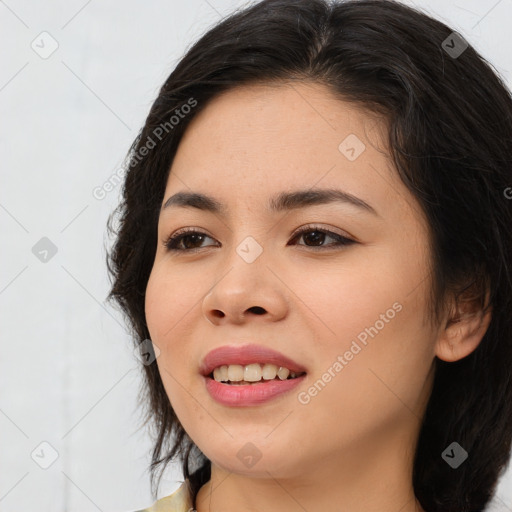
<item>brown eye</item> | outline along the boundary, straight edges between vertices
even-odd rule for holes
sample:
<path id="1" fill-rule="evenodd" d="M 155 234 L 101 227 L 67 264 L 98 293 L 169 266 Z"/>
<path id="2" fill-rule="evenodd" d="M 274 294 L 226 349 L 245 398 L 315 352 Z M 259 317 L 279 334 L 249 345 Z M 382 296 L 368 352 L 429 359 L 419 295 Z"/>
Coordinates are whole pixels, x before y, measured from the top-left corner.
<path id="1" fill-rule="evenodd" d="M 185 230 L 187 231 L 182 231 L 169 237 L 164 243 L 165 248 L 170 251 L 180 251 L 184 252 L 197 250 L 202 248 L 200 244 L 207 238 L 212 238 L 204 233 L 194 230 Z"/>
<path id="2" fill-rule="evenodd" d="M 319 247 L 317 248 L 343 246 L 358 243 L 353 240 L 333 232 L 315 227 L 309 227 L 303 228 L 295 234 L 292 240 L 303 239 L 306 244 L 297 244 L 300 245 L 304 245 L 307 247 Z M 324 243 L 326 239 L 330 238 L 334 240 L 334 243 L 326 244 Z"/>

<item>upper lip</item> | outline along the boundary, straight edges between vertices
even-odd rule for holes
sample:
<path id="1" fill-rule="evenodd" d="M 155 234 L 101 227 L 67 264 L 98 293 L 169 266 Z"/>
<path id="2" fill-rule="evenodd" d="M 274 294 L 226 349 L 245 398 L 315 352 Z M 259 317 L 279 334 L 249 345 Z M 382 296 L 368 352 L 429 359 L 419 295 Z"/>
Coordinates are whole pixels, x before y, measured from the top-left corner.
<path id="1" fill-rule="evenodd" d="M 210 375 L 214 369 L 223 365 L 237 364 L 242 366 L 254 363 L 269 363 L 284 367 L 296 373 L 306 372 L 305 368 L 288 357 L 270 348 L 255 344 L 247 345 L 230 345 L 224 346 L 211 350 L 204 358 L 200 366 L 200 371 L 201 375 L 206 376 Z"/>

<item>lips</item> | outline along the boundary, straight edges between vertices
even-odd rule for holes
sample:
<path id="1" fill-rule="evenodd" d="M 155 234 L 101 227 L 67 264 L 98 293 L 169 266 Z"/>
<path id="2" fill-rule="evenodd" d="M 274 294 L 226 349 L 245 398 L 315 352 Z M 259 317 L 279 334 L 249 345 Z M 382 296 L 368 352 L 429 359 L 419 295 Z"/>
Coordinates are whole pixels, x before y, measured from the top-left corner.
<path id="1" fill-rule="evenodd" d="M 269 363 L 288 368 L 292 372 L 299 373 L 306 372 L 305 367 L 286 356 L 270 348 L 254 344 L 240 346 L 228 345 L 214 349 L 208 353 L 201 363 L 199 371 L 201 375 L 207 377 L 212 373 L 214 369 L 223 365 L 247 365 L 253 363 Z"/>

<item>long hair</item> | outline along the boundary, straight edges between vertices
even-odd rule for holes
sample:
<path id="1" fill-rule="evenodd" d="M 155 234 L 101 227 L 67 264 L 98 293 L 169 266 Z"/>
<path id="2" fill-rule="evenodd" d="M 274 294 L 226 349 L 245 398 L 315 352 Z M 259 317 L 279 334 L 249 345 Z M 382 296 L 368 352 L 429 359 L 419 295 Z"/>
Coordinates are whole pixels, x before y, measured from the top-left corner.
<path id="1" fill-rule="evenodd" d="M 145 316 L 145 291 L 156 253 L 158 216 L 171 166 L 182 136 L 191 120 L 218 94 L 244 84 L 300 80 L 326 84 L 340 99 L 384 116 L 387 122 L 389 151 L 400 178 L 418 201 L 428 221 L 432 243 L 432 275 L 430 309 L 435 320 L 448 293 L 492 309 L 492 322 L 477 349 L 461 360 L 449 363 L 436 358 L 434 383 L 422 424 L 416 449 L 412 476 L 415 496 L 427 512 L 474 512 L 483 510 L 510 458 L 512 428 L 512 95 L 491 65 L 448 26 L 420 11 L 391 0 L 350 0 L 343 2 L 320 0 L 265 0 L 233 13 L 204 34 L 185 54 L 161 88 L 145 122 L 128 154 L 121 203 L 108 219 L 107 229 L 116 239 L 106 261 L 113 284 L 107 299 L 116 301 L 128 319 L 135 344 L 150 338 Z M 183 430 L 167 396 L 156 364 L 142 365 L 143 378 L 141 405 L 156 434 L 150 469 L 153 496 L 155 472 L 173 460 L 181 461 L 184 477 L 189 481 L 195 507 L 198 489 L 211 478 L 209 461 Z M 442 459 L 442 452 L 455 440 L 470 454 L 467 460 L 455 471 Z M 115 230 L 112 225 L 115 216 L 119 223 Z"/>

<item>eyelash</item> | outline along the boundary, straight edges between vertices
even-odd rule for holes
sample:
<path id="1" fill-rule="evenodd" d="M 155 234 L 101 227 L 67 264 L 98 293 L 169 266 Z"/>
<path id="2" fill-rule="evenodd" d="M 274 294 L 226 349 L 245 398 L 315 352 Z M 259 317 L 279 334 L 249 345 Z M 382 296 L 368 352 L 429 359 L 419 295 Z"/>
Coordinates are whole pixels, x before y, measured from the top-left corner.
<path id="1" fill-rule="evenodd" d="M 309 246 L 302 244 L 303 246 L 322 251 L 325 250 L 330 250 L 334 247 L 347 246 L 358 243 L 354 240 L 314 225 L 309 225 L 302 228 L 293 234 L 292 240 L 299 238 L 306 233 L 315 232 L 324 234 L 336 240 L 336 243 L 325 246 Z M 187 236 L 194 234 L 199 235 L 204 235 L 210 238 L 206 233 L 201 232 L 193 228 L 185 228 L 170 236 L 162 243 L 168 252 L 197 252 L 205 247 L 198 247 L 190 249 L 183 249 L 177 248 L 178 244 Z"/>

